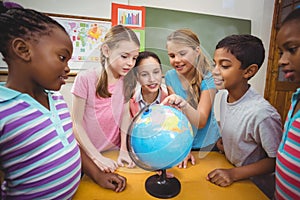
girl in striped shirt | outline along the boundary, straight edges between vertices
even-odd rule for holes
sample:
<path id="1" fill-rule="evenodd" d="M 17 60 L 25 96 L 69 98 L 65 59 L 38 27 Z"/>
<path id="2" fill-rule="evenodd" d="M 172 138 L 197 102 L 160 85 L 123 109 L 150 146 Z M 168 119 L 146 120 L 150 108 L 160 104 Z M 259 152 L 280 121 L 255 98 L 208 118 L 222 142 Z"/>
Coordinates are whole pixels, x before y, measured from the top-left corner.
<path id="1" fill-rule="evenodd" d="M 276 164 L 276 184 L 275 199 L 300 199 L 300 112 L 299 110 L 300 106 L 299 102 L 300 96 L 300 89 L 299 87 L 293 95 L 290 109 L 284 126 L 284 130 L 282 140 L 278 150 Z M 283 22 L 277 36 L 277 42 L 280 52 L 279 65 L 284 73 L 286 78 L 299 84 L 300 82 L 300 8 L 297 8 L 288 15 Z"/>
<path id="2" fill-rule="evenodd" d="M 68 61 L 71 57 L 73 49 L 71 40 L 63 27 L 51 18 L 34 10 L 21 8 L 18 4 L 0 2 L 0 51 L 8 67 L 7 83 L 0 83 L 0 170 L 4 175 L 0 190 L 0 199 L 71 199 L 78 187 L 81 175 L 81 160 L 84 168 L 94 169 L 94 174 L 88 174 L 101 186 L 119 191 L 125 189 L 126 179 L 116 174 L 106 174 L 100 171 L 88 158 L 85 154 L 80 155 L 80 150 L 73 134 L 71 117 L 67 105 L 62 96 L 58 91 L 65 82 L 69 72 Z"/>

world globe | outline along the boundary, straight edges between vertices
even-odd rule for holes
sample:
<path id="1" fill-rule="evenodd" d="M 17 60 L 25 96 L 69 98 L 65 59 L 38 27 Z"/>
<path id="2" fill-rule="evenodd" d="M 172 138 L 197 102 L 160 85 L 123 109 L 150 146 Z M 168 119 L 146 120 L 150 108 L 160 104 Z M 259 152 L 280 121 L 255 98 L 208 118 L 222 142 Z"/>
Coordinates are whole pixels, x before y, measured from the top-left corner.
<path id="1" fill-rule="evenodd" d="M 146 188 L 147 192 L 156 197 L 163 198 L 168 198 L 178 194 L 180 190 L 180 182 L 175 177 L 171 179 L 166 178 L 166 169 L 171 168 L 184 160 L 191 150 L 193 139 L 193 132 L 191 124 L 185 115 L 180 111 L 172 107 L 158 104 L 144 107 L 134 118 L 128 130 L 127 145 L 128 151 L 131 158 L 138 167 L 150 171 L 162 171 L 162 176 L 155 175 L 147 179 L 146 184 Z"/>

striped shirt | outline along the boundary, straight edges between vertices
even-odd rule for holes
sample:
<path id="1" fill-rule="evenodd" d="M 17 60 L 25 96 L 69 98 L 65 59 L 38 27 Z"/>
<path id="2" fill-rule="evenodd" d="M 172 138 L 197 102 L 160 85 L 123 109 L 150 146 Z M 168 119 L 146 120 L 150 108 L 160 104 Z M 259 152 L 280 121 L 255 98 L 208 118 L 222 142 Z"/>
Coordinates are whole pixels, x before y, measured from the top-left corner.
<path id="1" fill-rule="evenodd" d="M 70 199 L 74 194 L 77 189 L 80 180 L 81 166 L 80 152 L 73 134 L 71 117 L 67 105 L 60 93 L 47 91 L 50 110 L 44 107 L 29 95 L 7 88 L 1 82 L 0 87 L 0 170 L 4 172 L 4 181 L 1 187 L 1 199 Z"/>
<path id="2" fill-rule="evenodd" d="M 275 195 L 276 199 L 300 199 L 300 110 L 292 116 L 293 111 L 296 106 L 298 101 L 300 98 L 300 89 L 298 89 L 296 93 L 293 94 L 291 107 L 288 114 L 285 124 L 283 138 L 278 150 L 277 156 L 276 167 L 276 190 Z"/>

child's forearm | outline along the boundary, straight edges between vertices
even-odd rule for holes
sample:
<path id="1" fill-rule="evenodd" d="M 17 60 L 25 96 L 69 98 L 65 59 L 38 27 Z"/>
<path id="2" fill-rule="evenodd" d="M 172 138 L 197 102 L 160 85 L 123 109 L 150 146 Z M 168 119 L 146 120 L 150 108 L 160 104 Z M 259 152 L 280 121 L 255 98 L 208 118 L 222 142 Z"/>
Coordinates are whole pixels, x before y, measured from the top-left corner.
<path id="1" fill-rule="evenodd" d="M 73 103 L 72 115 L 73 125 L 73 130 L 77 141 L 81 147 L 92 160 L 101 160 L 102 156 L 92 142 L 83 126 L 83 120 L 85 113 L 86 100 L 81 98 L 75 95 L 74 94 L 72 103 Z"/>
<path id="2" fill-rule="evenodd" d="M 81 156 L 82 164 L 82 168 L 83 172 L 95 181 L 96 177 L 95 179 L 95 173 L 96 175 L 99 171 L 98 167 L 95 164 L 89 156 L 87 155 L 85 150 L 83 150 L 80 146 Z"/>
<path id="3" fill-rule="evenodd" d="M 87 134 L 84 129 L 80 125 L 76 125 L 76 123 L 74 123 L 74 130 L 73 128 L 76 138 L 76 139 L 81 147 L 81 148 L 85 150 L 86 154 L 93 160 L 99 160 L 103 157 L 99 151 L 96 148 L 91 141 L 87 135 Z"/>
<path id="4" fill-rule="evenodd" d="M 98 184 L 99 184 L 99 177 L 101 177 L 101 174 L 106 172 L 102 172 L 98 167 L 86 153 L 86 151 L 84 149 L 80 148 L 81 153 L 82 167 L 83 172 L 88 176 L 95 182 Z"/>
<path id="5" fill-rule="evenodd" d="M 186 104 L 186 106 L 182 108 L 182 110 L 186 115 L 191 123 L 195 126 L 199 128 L 201 128 L 205 127 L 213 106 L 213 100 L 215 96 L 215 90 L 211 89 L 207 90 L 202 91 L 200 100 L 198 104 L 196 109 L 191 106 L 190 104 Z"/>
<path id="6" fill-rule="evenodd" d="M 122 119 L 120 131 L 121 137 L 121 145 L 120 149 L 124 151 L 127 151 L 127 132 L 129 127 L 132 120 L 130 115 L 129 106 L 129 102 L 127 103 L 125 103 L 124 106 Z"/>
<path id="7" fill-rule="evenodd" d="M 257 162 L 247 165 L 239 167 L 232 168 L 233 180 L 236 181 L 249 178 L 255 176 L 271 173 L 275 171 L 275 158 L 266 158 L 261 160 L 260 160 Z"/>
<path id="8" fill-rule="evenodd" d="M 188 102 L 184 108 L 182 108 L 182 112 L 186 115 L 189 120 L 191 124 L 198 128 L 202 128 L 204 127 L 207 120 L 200 119 L 201 117 L 201 113 L 197 110 L 192 107 Z"/>
<path id="9" fill-rule="evenodd" d="M 127 133 L 123 131 L 121 131 L 121 143 L 120 150 L 125 151 L 127 151 L 127 140 L 126 142 L 127 138 Z"/>

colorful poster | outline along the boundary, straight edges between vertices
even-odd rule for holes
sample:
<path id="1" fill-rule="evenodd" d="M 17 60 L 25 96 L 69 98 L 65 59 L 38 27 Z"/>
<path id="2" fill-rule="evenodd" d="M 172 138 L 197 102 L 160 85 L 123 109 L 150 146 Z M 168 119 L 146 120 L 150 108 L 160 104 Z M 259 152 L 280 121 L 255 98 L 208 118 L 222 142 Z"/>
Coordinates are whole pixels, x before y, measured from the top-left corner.
<path id="1" fill-rule="evenodd" d="M 113 3 L 112 4 L 112 11 L 111 18 L 112 26 L 118 25 L 122 25 L 132 29 L 136 34 L 140 41 L 140 51 L 144 51 L 145 49 L 145 7 L 141 6 L 132 6 Z"/>
<path id="2" fill-rule="evenodd" d="M 68 33 L 73 44 L 73 54 L 71 60 L 69 61 L 69 65 L 70 69 L 75 71 L 99 65 L 100 63 L 100 47 L 104 39 L 105 34 L 109 30 L 111 26 L 111 22 L 107 21 L 102 21 L 85 19 L 81 19 L 57 17 L 52 17 L 56 20 L 65 28 Z"/>
<path id="3" fill-rule="evenodd" d="M 144 29 L 145 25 L 145 7 L 141 6 L 132 6 L 120 4 L 112 3 L 112 17 L 111 22 L 112 20 L 112 26 L 117 25 L 123 25 L 130 28 L 135 29 Z"/>

